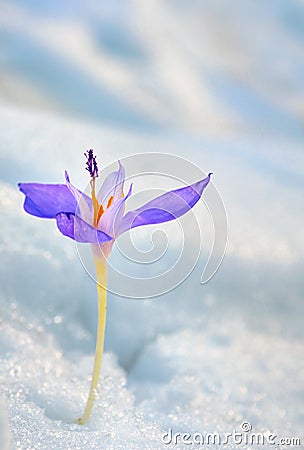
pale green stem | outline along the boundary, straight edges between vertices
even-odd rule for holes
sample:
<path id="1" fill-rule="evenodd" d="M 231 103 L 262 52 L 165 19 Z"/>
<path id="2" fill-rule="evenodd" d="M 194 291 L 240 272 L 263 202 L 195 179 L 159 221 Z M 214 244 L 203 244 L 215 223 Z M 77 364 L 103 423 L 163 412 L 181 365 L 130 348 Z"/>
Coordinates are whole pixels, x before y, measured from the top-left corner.
<path id="1" fill-rule="evenodd" d="M 92 410 L 98 384 L 102 359 L 103 354 L 106 317 L 106 291 L 107 275 L 106 258 L 95 258 L 96 275 L 97 279 L 98 301 L 98 318 L 97 333 L 94 364 L 91 384 L 88 398 L 84 412 L 82 417 L 77 420 L 77 424 L 83 425 L 86 423 L 90 416 Z"/>

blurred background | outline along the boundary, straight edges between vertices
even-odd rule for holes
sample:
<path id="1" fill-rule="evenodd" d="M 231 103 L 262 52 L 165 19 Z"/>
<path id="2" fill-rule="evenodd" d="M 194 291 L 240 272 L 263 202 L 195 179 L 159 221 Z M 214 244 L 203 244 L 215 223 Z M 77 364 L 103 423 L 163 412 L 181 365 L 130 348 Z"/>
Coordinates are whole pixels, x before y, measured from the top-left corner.
<path id="1" fill-rule="evenodd" d="M 138 301 L 110 295 L 106 349 L 115 356 L 126 377 L 128 390 L 134 397 L 134 408 L 162 429 L 174 425 L 176 431 L 220 428 L 226 432 L 246 418 L 259 430 L 299 434 L 304 417 L 303 402 L 303 297 L 304 77 L 304 5 L 302 0 L 239 0 L 232 2 L 221 0 L 140 0 L 40 2 L 33 0 L 2 1 L 0 5 L 0 147 L 1 254 L 1 315 L 16 333 L 16 342 L 21 331 L 27 333 L 34 351 L 39 353 L 33 331 L 39 328 L 48 339 L 44 344 L 51 351 L 56 345 L 69 365 L 93 352 L 95 335 L 95 289 L 80 265 L 72 242 L 60 236 L 52 223 L 25 216 L 16 183 L 20 181 L 63 182 L 63 169 L 68 169 L 74 183 L 80 187 L 87 185 L 82 152 L 93 147 L 103 165 L 137 153 L 152 152 L 168 153 L 188 159 L 207 172 L 214 172 L 213 182 L 223 198 L 229 220 L 229 237 L 226 257 L 217 275 L 204 287 L 199 282 L 204 260 L 200 260 L 196 269 L 178 289 L 155 300 Z M 51 398 L 28 397 L 48 413 L 49 403 L 59 401 L 54 391 Z M 16 392 L 15 374 L 6 383 L 9 392 Z M 35 379 L 28 379 L 28 390 L 35 392 Z M 16 411 L 15 435 L 17 440 L 20 413 Z M 12 348 L 3 334 L 3 348 Z M 15 347 L 12 358 L 23 358 Z M 45 373 L 42 362 L 37 370 Z M 90 359 L 85 376 L 90 374 Z M 204 252 L 210 251 L 208 240 Z"/>
<path id="2" fill-rule="evenodd" d="M 255 0 L 237 1 L 232 4 L 222 0 L 186 1 L 88 1 L 44 2 L 16 1 L 1 1 L 1 98 L 5 101 L 38 110 L 48 110 L 71 116 L 76 116 L 98 123 L 114 125 L 137 130 L 182 131 L 200 135 L 229 136 L 239 133 L 253 132 L 259 135 L 301 135 L 304 111 L 303 102 L 303 3 L 299 0 L 269 0 L 262 2 Z"/>

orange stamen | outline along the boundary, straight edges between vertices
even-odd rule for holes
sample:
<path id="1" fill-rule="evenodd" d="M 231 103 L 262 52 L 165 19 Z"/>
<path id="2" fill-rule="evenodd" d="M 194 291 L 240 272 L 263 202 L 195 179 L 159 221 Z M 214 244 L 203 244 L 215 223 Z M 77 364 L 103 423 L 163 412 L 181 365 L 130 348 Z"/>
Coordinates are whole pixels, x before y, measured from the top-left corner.
<path id="1" fill-rule="evenodd" d="M 96 226 L 97 228 L 100 219 L 104 212 L 104 209 L 101 203 L 99 206 L 99 208 L 96 219 Z"/>
<path id="2" fill-rule="evenodd" d="M 115 197 L 111 196 L 108 201 L 107 205 L 107 209 L 108 208 L 112 205 L 114 198 Z"/>

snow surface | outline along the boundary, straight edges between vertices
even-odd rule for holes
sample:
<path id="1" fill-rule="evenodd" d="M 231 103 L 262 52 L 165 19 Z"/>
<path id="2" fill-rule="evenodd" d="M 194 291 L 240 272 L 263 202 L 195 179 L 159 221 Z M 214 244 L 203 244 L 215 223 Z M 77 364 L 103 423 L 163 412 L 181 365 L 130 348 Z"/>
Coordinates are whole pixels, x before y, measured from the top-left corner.
<path id="1" fill-rule="evenodd" d="M 303 4 L 299 1 L 238 1 L 229 9 L 223 0 L 200 2 L 111 2 L 111 6 L 103 2 L 2 2 L 0 19 L 3 42 L 0 82 L 0 225 L 1 229 L 0 304 L 0 449 L 168 449 L 161 439 L 165 432 L 229 432 L 239 430 L 243 421 L 251 422 L 254 432 L 273 433 L 280 437 L 299 437 L 304 443 L 303 284 L 303 187 L 304 183 L 303 132 Z M 229 220 L 229 242 L 224 262 L 215 277 L 204 286 L 199 281 L 210 243 L 206 213 L 200 205 L 194 210 L 207 231 L 203 241 L 203 252 L 194 271 L 179 287 L 155 299 L 137 300 L 109 294 L 106 346 L 98 395 L 91 419 L 84 428 L 73 423 L 84 408 L 92 369 L 96 322 L 96 287 L 81 265 L 73 242 L 59 234 L 54 223 L 26 215 L 22 209 L 23 197 L 17 189 L 18 181 L 61 182 L 66 168 L 74 183 L 83 188 L 87 183 L 81 152 L 92 146 L 104 165 L 133 154 L 152 151 L 180 156 L 214 174 L 213 182 L 223 197 Z M 110 263 L 135 275 L 152 269 L 129 264 L 116 249 Z M 137 247 L 146 252 L 152 229 L 132 231 Z M 171 225 L 160 227 L 169 237 L 169 260 L 174 258 L 177 243 Z M 145 181 L 141 180 L 133 189 L 140 190 Z M 181 444 L 171 448 L 199 448 Z M 249 448 L 231 444 L 224 448 Z"/>

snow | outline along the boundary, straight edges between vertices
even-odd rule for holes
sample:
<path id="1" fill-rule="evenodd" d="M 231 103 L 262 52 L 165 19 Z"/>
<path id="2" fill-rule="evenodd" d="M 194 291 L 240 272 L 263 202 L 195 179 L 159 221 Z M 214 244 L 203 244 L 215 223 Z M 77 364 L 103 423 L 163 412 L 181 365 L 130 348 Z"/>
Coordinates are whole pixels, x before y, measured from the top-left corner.
<path id="1" fill-rule="evenodd" d="M 0 449 L 168 449 L 162 438 L 171 428 L 174 433 L 227 433 L 239 430 L 244 421 L 251 423 L 253 432 L 300 438 L 303 444 L 304 395 L 303 332 L 303 89 L 303 35 L 299 24 L 304 13 L 301 1 L 269 1 L 263 8 L 257 1 L 240 1 L 228 9 L 223 0 L 200 2 L 114 2 L 110 5 L 103 2 L 2 2 L 1 28 L 4 39 L 0 80 L 0 199 L 1 255 L 0 278 Z M 198 205 L 191 216 L 178 223 L 135 230 L 120 239 L 110 258 L 111 272 L 105 352 L 97 398 L 90 421 L 83 428 L 73 423 L 84 409 L 92 369 L 96 324 L 96 287 L 78 259 L 78 251 L 88 269 L 91 257 L 81 248 L 59 234 L 53 222 L 28 216 L 22 209 L 23 197 L 16 188 L 19 181 L 62 182 L 65 168 L 76 185 L 84 189 L 87 183 L 82 152 L 92 147 L 105 167 L 119 159 L 125 160 L 130 174 L 133 155 L 155 152 L 165 174 L 177 171 L 178 164 L 168 167 L 164 153 L 192 162 L 195 168 L 182 175 L 193 182 L 200 170 L 214 172 L 213 183 L 223 199 L 228 216 L 229 238 L 225 261 L 211 281 L 202 286 L 199 281 L 212 244 L 212 225 L 206 206 Z M 178 179 L 142 176 L 133 178 L 135 197 L 129 201 L 130 208 L 143 199 L 139 193 L 178 187 Z M 161 296 L 141 299 L 147 287 L 141 279 L 161 274 L 170 267 L 174 289 L 156 277 L 154 283 Z M 185 239 L 185 252 L 181 260 L 185 270 L 194 268 L 182 284 L 177 283 L 182 272 L 174 266 Z M 193 226 L 196 217 L 201 251 L 196 265 Z M 121 271 L 125 281 L 116 286 L 115 272 Z M 171 448 L 200 448 L 179 442 Z M 249 448 L 231 443 L 225 448 Z M 156 264 L 142 264 L 151 257 Z M 143 173 L 152 168 L 141 166 Z M 141 264 L 131 260 L 140 257 Z M 129 255 L 130 243 L 135 246 Z"/>

